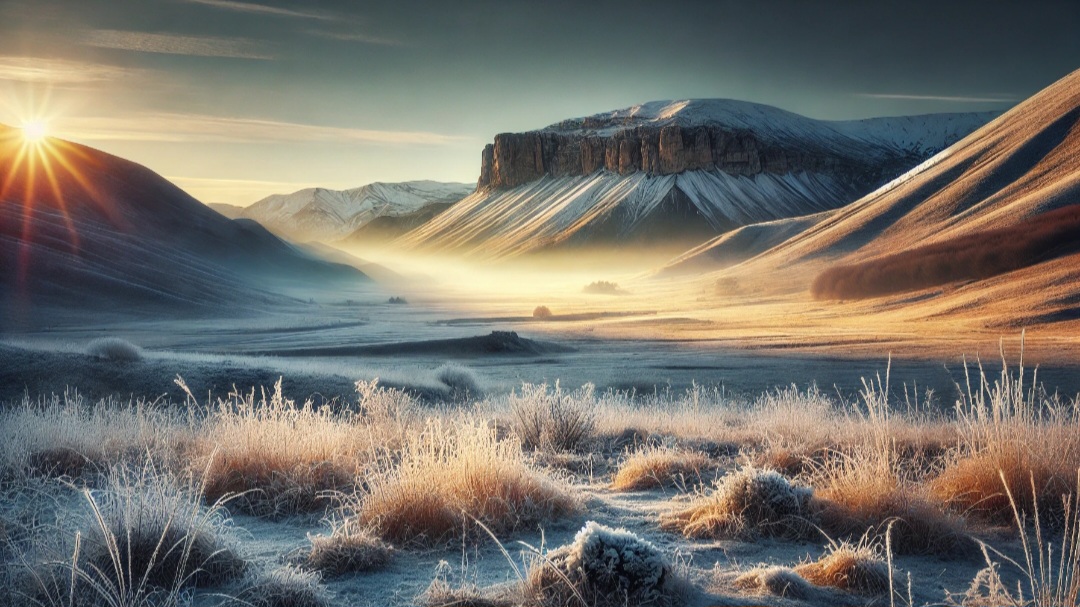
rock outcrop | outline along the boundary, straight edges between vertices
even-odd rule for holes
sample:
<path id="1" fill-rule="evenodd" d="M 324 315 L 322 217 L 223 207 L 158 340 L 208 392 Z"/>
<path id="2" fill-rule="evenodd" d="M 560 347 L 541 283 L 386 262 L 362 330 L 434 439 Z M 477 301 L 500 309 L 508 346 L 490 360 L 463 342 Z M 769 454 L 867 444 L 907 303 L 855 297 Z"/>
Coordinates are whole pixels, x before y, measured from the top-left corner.
<path id="1" fill-rule="evenodd" d="M 733 130 L 718 126 L 690 126 L 668 125 L 663 127 L 642 126 L 618 132 L 609 137 L 545 130 L 522 133 L 502 133 L 483 149 L 479 188 L 511 188 L 547 176 L 585 176 L 602 169 L 622 175 L 643 171 L 651 175 L 670 175 L 686 171 L 716 169 L 733 175 L 784 174 L 796 171 L 860 173 L 871 180 L 880 180 L 918 162 L 922 157 L 910 151 L 899 150 L 883 162 L 878 159 L 861 157 L 853 145 L 850 153 L 838 153 L 834 146 L 816 145 L 812 142 L 790 142 L 786 145 L 765 141 L 750 130 Z"/>

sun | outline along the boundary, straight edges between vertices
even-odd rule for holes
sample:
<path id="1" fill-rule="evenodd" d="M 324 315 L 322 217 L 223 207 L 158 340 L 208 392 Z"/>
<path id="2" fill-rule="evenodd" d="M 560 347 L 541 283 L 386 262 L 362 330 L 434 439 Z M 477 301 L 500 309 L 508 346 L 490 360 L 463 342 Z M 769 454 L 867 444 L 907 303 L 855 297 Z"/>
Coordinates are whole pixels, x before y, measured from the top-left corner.
<path id="1" fill-rule="evenodd" d="M 46 137 L 48 133 L 48 125 L 43 121 L 37 120 L 27 122 L 22 125 L 23 137 L 28 143 L 36 144 L 42 142 Z"/>

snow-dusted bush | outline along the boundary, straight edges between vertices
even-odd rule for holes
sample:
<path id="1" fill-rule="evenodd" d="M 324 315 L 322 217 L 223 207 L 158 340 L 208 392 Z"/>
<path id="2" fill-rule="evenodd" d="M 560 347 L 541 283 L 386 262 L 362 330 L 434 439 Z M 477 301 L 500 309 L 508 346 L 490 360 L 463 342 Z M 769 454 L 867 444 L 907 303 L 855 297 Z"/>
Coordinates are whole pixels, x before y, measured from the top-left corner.
<path id="1" fill-rule="evenodd" d="M 106 360 L 120 362 L 133 362 L 141 360 L 143 355 L 141 348 L 123 339 L 112 337 L 100 338 L 92 340 L 86 347 L 86 354 L 102 360 Z"/>
<path id="2" fill-rule="evenodd" d="M 533 602 L 543 605 L 566 605 L 576 598 L 590 605 L 670 605 L 678 602 L 679 593 L 669 566 L 658 549 L 653 544 L 622 528 L 615 529 L 590 521 L 576 534 L 572 543 L 554 550 L 538 560 L 538 565 L 530 570 L 525 590 Z"/>
<path id="3" fill-rule="evenodd" d="M 808 531 L 812 489 L 794 484 L 775 470 L 744 467 L 722 478 L 712 493 L 700 496 L 683 509 L 662 516 L 662 526 L 678 531 L 689 537 L 714 537 L 763 533 L 767 535 L 801 535 Z"/>
<path id="4" fill-rule="evenodd" d="M 435 377 L 449 388 L 449 400 L 461 402 L 465 402 L 471 399 L 478 399 L 483 397 L 483 393 L 476 375 L 471 369 L 457 364 L 444 364 L 435 371 Z"/>

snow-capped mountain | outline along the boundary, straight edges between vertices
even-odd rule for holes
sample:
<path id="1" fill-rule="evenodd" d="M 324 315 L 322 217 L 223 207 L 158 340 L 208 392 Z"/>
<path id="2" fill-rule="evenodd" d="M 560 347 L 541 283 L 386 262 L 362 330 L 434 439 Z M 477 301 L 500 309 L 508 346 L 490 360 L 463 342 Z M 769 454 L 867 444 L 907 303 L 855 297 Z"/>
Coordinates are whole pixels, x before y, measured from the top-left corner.
<path id="1" fill-rule="evenodd" d="M 297 241 L 317 240 L 326 242 L 338 240 L 351 234 L 359 228 L 380 217 L 398 217 L 412 214 L 429 205 L 456 202 L 471 193 L 475 187 L 471 184 L 449 183 L 430 181 L 413 181 L 398 183 L 374 183 L 348 190 L 332 190 L 321 188 L 309 188 L 288 194 L 271 195 L 244 209 L 241 216 L 255 220 L 276 233 Z"/>
<path id="2" fill-rule="evenodd" d="M 535 132 L 499 134 L 483 151 L 478 191 L 397 241 L 407 247 L 454 249 L 469 255 L 498 258 L 559 245 L 644 242 L 671 248 L 695 244 L 739 226 L 820 212 L 843 206 L 903 173 L 995 117 L 997 113 L 942 114 L 847 121 L 819 121 L 769 106 L 731 100 L 658 101 L 561 122 Z"/>

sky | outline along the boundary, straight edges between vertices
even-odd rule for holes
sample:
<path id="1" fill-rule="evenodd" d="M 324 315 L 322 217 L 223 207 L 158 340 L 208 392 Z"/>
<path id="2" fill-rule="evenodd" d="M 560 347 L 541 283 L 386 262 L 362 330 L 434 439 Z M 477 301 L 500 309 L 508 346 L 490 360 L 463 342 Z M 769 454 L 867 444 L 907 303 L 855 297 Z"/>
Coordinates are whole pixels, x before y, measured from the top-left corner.
<path id="1" fill-rule="evenodd" d="M 474 182 L 479 174 L 481 149 L 498 133 L 536 129 L 562 120 L 661 99 L 729 98 L 761 102 L 820 119 L 1006 109 L 1080 66 L 1080 2 L 938 0 L 930 2 L 766 0 L 737 2 L 410 1 L 380 2 L 241 0 L 0 0 L 0 123 L 16 125 L 44 118 L 52 135 L 90 145 L 149 166 L 205 202 L 251 203 L 267 195 L 308 187 L 349 188 L 372 182 L 420 179 Z"/>

